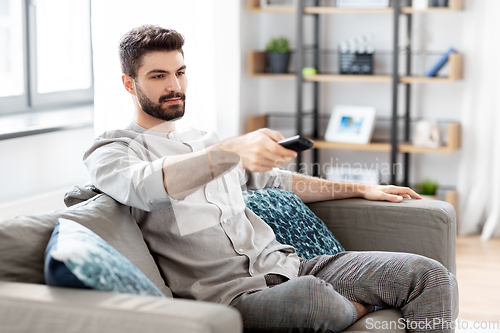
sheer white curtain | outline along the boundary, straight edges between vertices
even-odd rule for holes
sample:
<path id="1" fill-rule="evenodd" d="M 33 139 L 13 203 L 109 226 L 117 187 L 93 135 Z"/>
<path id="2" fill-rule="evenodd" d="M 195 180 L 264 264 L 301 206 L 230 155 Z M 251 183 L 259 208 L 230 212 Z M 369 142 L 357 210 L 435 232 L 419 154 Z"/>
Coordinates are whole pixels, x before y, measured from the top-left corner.
<path id="1" fill-rule="evenodd" d="M 216 130 L 221 137 L 238 135 L 239 121 L 239 92 L 240 72 L 239 23 L 240 1 L 228 0 L 92 0 L 92 29 L 95 82 L 95 125 L 96 135 L 104 131 L 124 127 L 130 122 L 133 114 L 133 107 L 131 97 L 124 89 L 121 83 L 121 73 L 118 55 L 118 46 L 120 37 L 129 30 L 143 24 L 154 24 L 174 29 L 183 34 L 186 39 L 184 50 L 189 83 L 188 85 L 185 117 L 177 123 L 178 127 L 190 126 L 209 131 Z"/>
<path id="2" fill-rule="evenodd" d="M 498 60 L 500 53 L 498 34 L 500 30 L 500 21 L 497 15 L 500 11 L 500 0 L 488 0 L 474 1 L 467 1 L 467 18 L 465 24 L 465 79 L 466 85 L 462 118 L 463 131 L 461 168 L 459 174 L 458 188 L 461 199 L 459 221 L 459 234 L 467 234 L 481 232 L 483 240 L 487 240 L 493 235 L 498 235 L 500 230 L 500 94 L 500 65 Z"/>

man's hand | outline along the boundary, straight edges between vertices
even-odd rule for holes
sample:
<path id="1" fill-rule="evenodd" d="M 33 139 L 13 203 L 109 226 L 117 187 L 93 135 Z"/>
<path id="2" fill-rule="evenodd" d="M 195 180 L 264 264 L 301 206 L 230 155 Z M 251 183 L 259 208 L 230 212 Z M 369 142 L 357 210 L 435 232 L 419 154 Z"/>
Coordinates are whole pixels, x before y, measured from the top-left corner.
<path id="1" fill-rule="evenodd" d="M 407 187 L 401 187 L 389 185 L 390 186 L 376 185 L 372 185 L 360 190 L 362 197 L 369 200 L 387 201 L 394 202 L 402 202 L 403 198 L 407 198 L 422 199 L 422 197 L 411 189 Z"/>
<path id="2" fill-rule="evenodd" d="M 276 142 L 285 138 L 280 134 L 282 133 L 265 128 L 234 138 L 227 139 L 208 148 L 209 150 L 230 151 L 237 153 L 240 156 L 243 167 L 250 171 L 259 172 L 268 171 L 282 163 L 288 162 L 297 156 L 297 152 L 284 148 Z"/>

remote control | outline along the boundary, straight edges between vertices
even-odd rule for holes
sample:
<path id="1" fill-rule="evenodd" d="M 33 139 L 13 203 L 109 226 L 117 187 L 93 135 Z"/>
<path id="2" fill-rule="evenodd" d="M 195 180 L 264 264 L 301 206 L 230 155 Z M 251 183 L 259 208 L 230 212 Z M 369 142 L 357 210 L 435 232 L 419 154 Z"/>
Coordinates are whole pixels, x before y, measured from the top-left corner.
<path id="1" fill-rule="evenodd" d="M 294 151 L 298 152 L 303 151 L 309 149 L 313 147 L 314 143 L 313 141 L 305 137 L 299 135 L 295 135 L 295 136 L 279 141 L 277 143 L 288 149 L 294 150 Z"/>

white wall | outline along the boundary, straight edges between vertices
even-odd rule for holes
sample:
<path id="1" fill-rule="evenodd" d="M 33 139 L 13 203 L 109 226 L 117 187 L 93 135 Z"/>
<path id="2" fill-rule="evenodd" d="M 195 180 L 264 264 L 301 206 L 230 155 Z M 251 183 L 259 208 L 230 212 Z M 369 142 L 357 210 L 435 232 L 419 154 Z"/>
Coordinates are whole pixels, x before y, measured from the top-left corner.
<path id="1" fill-rule="evenodd" d="M 221 137 L 237 135 L 239 118 L 238 106 L 239 102 L 239 36 L 238 21 L 239 3 L 232 0 L 192 0 L 188 1 L 170 0 L 143 0 L 139 6 L 136 0 L 109 0 L 105 1 L 92 1 L 92 22 L 95 82 L 95 125 L 97 133 L 126 126 L 132 120 L 133 108 L 131 96 L 126 92 L 121 83 L 121 72 L 118 54 L 119 39 L 129 30 L 144 24 L 154 24 L 177 30 L 185 36 L 186 41 L 183 47 L 187 69 L 186 73 L 189 81 L 186 104 L 186 112 L 184 118 L 178 122 L 178 127 L 191 126 L 208 131 L 216 130 Z"/>
<path id="2" fill-rule="evenodd" d="M 82 161 L 82 155 L 92 142 L 94 137 L 93 129 L 87 128 L 0 141 L 1 162 L 0 167 L 0 205 L 5 202 L 64 188 L 70 188 L 75 184 L 87 181 L 88 175 Z M 225 136 L 246 132 L 247 116 L 274 111 L 295 112 L 295 82 L 249 78 L 248 72 L 248 54 L 250 50 L 263 49 L 268 39 L 273 36 L 283 35 L 295 40 L 295 14 L 249 13 L 246 6 L 246 1 L 242 1 L 240 10 L 241 16 L 239 36 L 241 40 L 240 84 L 240 113 L 225 111 L 217 116 L 217 127 L 226 128 Z M 377 35 L 377 47 L 381 50 L 390 50 L 391 15 L 368 15 L 361 16 L 349 15 L 327 15 L 322 25 L 322 31 L 328 31 L 322 38 L 324 45 L 334 48 L 338 41 L 371 31 Z M 412 108 L 413 116 L 420 116 L 459 120 L 463 93 L 463 84 L 459 82 L 448 84 L 413 85 Z M 429 50 L 445 51 L 451 45 L 460 51 L 463 32 L 461 24 L 468 11 L 456 13 L 414 15 L 416 32 L 414 42 L 419 48 L 422 44 Z M 321 85 L 321 112 L 329 112 L 335 104 L 343 103 L 376 106 L 381 115 L 390 115 L 390 84 L 342 83 L 327 83 Z M 436 178 L 446 185 L 455 185 L 456 173 L 460 153 L 442 154 L 412 155 L 412 181 L 426 177 Z M 381 163 L 388 162 L 388 153 L 334 151 L 322 150 L 322 162 L 345 163 Z M 123 93 L 121 98 L 108 100 L 102 107 L 108 107 L 112 113 L 130 112 L 121 107 L 132 105 L 127 94 Z M 111 8 L 107 12 L 105 4 L 101 4 L 103 12 L 97 18 L 102 22 L 115 17 Z M 111 46 L 114 66 L 110 73 L 117 70 L 116 35 Z M 95 98 L 106 99 L 106 92 L 116 88 L 101 86 Z M 142 22 L 128 22 L 120 31 L 142 23 Z M 167 24 L 156 15 L 151 23 Z M 116 87 L 121 92 L 118 72 Z M 222 49 L 222 40 L 217 40 L 218 49 Z M 96 62 L 96 69 L 107 64 Z M 130 13 L 135 6 L 126 6 Z M 310 96 L 306 96 L 306 103 L 310 103 Z"/>
<path id="3" fill-rule="evenodd" d="M 340 41 L 370 33 L 374 33 L 376 50 L 381 51 L 392 51 L 392 14 L 344 14 L 342 15 L 321 15 L 321 42 L 323 48 L 335 49 Z M 413 42 L 415 50 L 446 52 L 451 45 L 460 52 L 462 48 L 463 29 L 462 22 L 468 11 L 451 13 L 419 14 L 414 15 L 414 29 Z M 376 106 L 378 116 L 391 116 L 391 83 L 321 83 L 320 88 L 320 113 L 330 113 L 335 104 Z M 459 120 L 462 108 L 463 82 L 441 84 L 412 84 L 412 117 L 421 117 L 448 120 Z M 251 13 L 243 9 L 241 22 L 242 36 L 242 58 L 250 49 L 263 50 L 270 37 L 283 36 L 290 38 L 294 48 L 295 34 L 295 14 Z M 244 94 L 258 98 L 251 103 L 252 111 L 242 112 L 242 122 L 251 114 L 263 114 L 269 112 L 283 111 L 293 113 L 295 109 L 296 89 L 295 81 L 258 79 L 242 76 L 242 86 L 248 87 Z M 457 172 L 460 152 L 450 154 L 413 154 L 411 158 L 411 171 L 410 182 L 418 181 L 424 178 L 438 179 L 442 185 L 456 185 Z M 369 166 L 374 162 L 389 163 L 390 153 L 321 150 L 321 161 L 331 163 L 365 163 Z M 387 55 L 379 55 L 376 61 L 376 67 L 381 71 L 390 73 L 391 58 Z M 421 72 L 431 66 L 438 56 L 428 56 L 424 63 L 415 61 L 416 69 Z M 308 18 L 305 23 L 306 31 L 306 43 L 311 44 L 312 30 L 312 21 Z M 306 83 L 304 101 L 305 108 L 312 106 L 310 88 Z M 401 43 L 404 42 L 405 19 L 401 19 Z M 404 93 L 400 93 L 400 113 L 403 114 Z M 293 126 L 293 123 L 283 121 L 283 128 Z M 330 57 L 331 64 L 337 62 Z M 294 134 L 292 129 L 287 135 Z M 246 98 L 242 92 L 242 99 Z"/>
<path id="4" fill-rule="evenodd" d="M 38 195 L 63 188 L 71 189 L 74 185 L 86 182 L 89 178 L 85 167 L 82 161 L 83 154 L 92 144 L 94 137 L 94 132 L 92 128 L 84 128 L 75 130 L 69 130 L 0 141 L 1 160 L 0 167 L 0 205 L 8 201 L 12 201 Z"/>

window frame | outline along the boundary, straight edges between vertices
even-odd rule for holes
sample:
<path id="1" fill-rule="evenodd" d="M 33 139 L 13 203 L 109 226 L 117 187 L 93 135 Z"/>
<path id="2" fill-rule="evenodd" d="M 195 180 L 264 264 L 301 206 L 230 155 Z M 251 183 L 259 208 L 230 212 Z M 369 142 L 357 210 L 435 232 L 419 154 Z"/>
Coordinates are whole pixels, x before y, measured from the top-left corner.
<path id="1" fill-rule="evenodd" d="M 24 90 L 23 95 L 0 97 L 0 115 L 7 115 L 45 111 L 49 109 L 57 110 L 61 108 L 94 103 L 94 77 L 92 53 L 92 37 L 91 24 L 89 24 L 90 45 L 89 50 L 91 76 L 91 83 L 89 88 L 85 89 L 62 91 L 42 94 L 38 93 L 37 66 L 36 13 L 36 0 L 22 0 L 22 24 L 23 50 Z M 89 5 L 89 11 L 91 11 L 91 0 L 87 0 Z"/>

